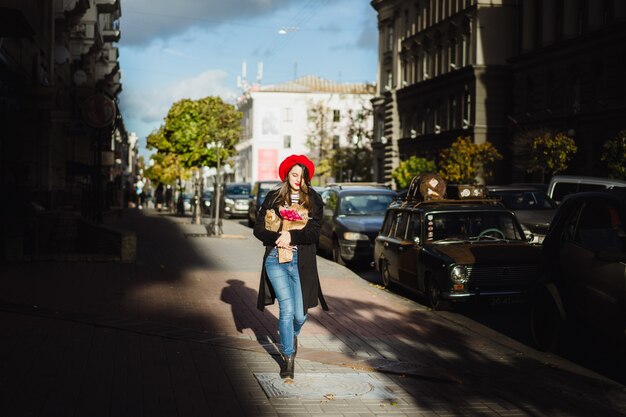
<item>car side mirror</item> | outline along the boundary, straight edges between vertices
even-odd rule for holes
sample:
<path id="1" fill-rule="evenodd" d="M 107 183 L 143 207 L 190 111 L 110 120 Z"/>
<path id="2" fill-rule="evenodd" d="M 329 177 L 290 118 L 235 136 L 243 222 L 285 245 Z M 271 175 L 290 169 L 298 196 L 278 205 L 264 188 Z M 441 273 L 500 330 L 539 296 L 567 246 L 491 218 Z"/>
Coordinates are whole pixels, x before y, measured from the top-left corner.
<path id="1" fill-rule="evenodd" d="M 622 262 L 626 262 L 626 253 L 620 251 L 608 249 L 604 249 L 596 252 L 595 257 L 602 261 L 612 263 Z"/>

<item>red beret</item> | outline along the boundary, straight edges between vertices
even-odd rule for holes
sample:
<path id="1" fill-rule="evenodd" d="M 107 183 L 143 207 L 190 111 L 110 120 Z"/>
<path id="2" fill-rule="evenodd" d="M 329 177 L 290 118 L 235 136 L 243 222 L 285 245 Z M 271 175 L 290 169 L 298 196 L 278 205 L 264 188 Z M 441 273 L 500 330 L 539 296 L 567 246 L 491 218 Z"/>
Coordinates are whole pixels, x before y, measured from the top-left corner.
<path id="1" fill-rule="evenodd" d="M 284 181 L 288 173 L 294 165 L 299 164 L 303 165 L 307 168 L 309 175 L 309 179 L 313 177 L 315 169 L 315 167 L 312 161 L 304 155 L 290 155 L 282 161 L 279 167 L 278 171 L 281 181 Z"/>

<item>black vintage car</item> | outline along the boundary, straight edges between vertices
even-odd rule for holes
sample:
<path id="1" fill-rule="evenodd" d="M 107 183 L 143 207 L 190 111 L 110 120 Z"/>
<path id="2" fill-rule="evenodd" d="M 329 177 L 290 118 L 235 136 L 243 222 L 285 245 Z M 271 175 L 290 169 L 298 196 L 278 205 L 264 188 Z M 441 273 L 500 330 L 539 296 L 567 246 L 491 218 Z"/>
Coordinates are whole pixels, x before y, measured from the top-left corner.
<path id="1" fill-rule="evenodd" d="M 374 256 L 376 269 L 382 273 L 383 285 L 398 284 L 426 297 L 428 304 L 434 309 L 446 309 L 454 301 L 484 298 L 494 304 L 503 304 L 525 299 L 537 283 L 540 258 L 540 247 L 529 243 L 515 215 L 495 199 L 476 198 L 474 193 L 465 199 L 439 199 L 423 200 L 411 198 L 410 190 L 406 200 L 394 202 L 388 209 L 383 226 L 376 240 Z"/>
<path id="2" fill-rule="evenodd" d="M 536 344 L 541 350 L 559 351 L 565 337 L 582 328 L 592 329 L 597 332 L 626 345 L 626 189 L 617 188 L 612 190 L 590 192 L 569 195 L 558 207 L 543 245 L 542 279 L 531 304 L 531 333 Z"/>

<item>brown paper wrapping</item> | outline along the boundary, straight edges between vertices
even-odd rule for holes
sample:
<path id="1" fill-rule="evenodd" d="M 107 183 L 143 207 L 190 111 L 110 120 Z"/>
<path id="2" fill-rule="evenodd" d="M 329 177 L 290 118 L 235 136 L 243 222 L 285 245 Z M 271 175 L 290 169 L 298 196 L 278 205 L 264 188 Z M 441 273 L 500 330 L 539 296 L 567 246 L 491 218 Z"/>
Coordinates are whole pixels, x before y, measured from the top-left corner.
<path id="1" fill-rule="evenodd" d="M 270 230 L 268 231 L 278 232 L 280 228 L 281 224 L 281 219 L 276 213 L 273 209 L 269 209 L 266 211 L 265 218 L 265 229 Z"/>
<path id="2" fill-rule="evenodd" d="M 289 220 L 282 220 L 282 231 L 299 230 L 303 229 L 305 227 L 308 220 L 308 211 L 304 207 L 299 204 L 293 204 L 286 209 L 291 209 L 296 211 L 302 218 L 302 220 L 291 221 Z M 286 248 L 278 248 L 279 263 L 284 263 L 292 261 L 293 257 L 293 250 Z"/>

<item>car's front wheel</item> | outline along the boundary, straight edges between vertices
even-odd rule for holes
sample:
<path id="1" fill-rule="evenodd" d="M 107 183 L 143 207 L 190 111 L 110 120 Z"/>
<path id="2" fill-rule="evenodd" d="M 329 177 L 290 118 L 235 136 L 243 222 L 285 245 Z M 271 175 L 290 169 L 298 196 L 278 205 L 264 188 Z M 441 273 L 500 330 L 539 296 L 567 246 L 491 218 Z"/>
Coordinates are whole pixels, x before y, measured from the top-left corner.
<path id="1" fill-rule="evenodd" d="M 382 286 L 387 289 L 390 285 L 391 281 L 389 269 L 388 261 L 384 259 L 380 259 L 380 267 L 382 279 Z"/>
<path id="2" fill-rule="evenodd" d="M 430 276 L 427 280 L 426 294 L 428 305 L 434 310 L 447 310 L 449 307 L 449 301 L 442 299 L 441 289 L 435 277 Z"/>
<path id="3" fill-rule="evenodd" d="M 345 265 L 346 264 L 341 255 L 341 252 L 339 243 L 338 239 L 335 238 L 333 241 L 332 254 L 333 261 L 341 265 Z"/>

